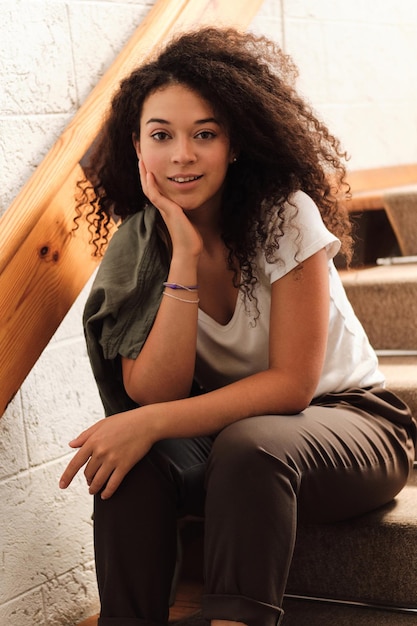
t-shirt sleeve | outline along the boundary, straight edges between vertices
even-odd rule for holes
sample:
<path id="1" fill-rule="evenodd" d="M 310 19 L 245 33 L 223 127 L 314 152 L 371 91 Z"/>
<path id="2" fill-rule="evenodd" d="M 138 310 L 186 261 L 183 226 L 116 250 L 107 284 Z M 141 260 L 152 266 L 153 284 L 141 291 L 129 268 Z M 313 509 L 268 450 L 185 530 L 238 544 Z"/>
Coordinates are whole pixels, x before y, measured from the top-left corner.
<path id="1" fill-rule="evenodd" d="M 271 283 L 279 279 L 315 253 L 324 248 L 329 261 L 334 258 L 340 249 L 340 240 L 328 230 L 323 221 L 319 210 L 314 201 L 304 192 L 300 191 L 295 193 L 287 207 L 284 226 L 279 229 L 284 229 L 284 233 L 279 239 L 279 249 L 277 255 L 277 261 L 272 263 L 265 260 L 265 271 Z"/>

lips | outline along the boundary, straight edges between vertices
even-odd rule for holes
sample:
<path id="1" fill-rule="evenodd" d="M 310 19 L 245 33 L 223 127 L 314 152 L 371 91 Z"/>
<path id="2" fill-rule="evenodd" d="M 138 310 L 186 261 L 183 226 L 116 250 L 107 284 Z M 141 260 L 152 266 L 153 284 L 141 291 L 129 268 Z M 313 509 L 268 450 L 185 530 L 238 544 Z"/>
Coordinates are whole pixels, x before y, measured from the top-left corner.
<path id="1" fill-rule="evenodd" d="M 179 176 L 169 177 L 169 180 L 173 181 L 173 182 L 182 184 L 183 183 L 188 183 L 193 182 L 202 178 L 202 175 L 192 175 L 186 176 L 182 175 L 184 176 Z"/>

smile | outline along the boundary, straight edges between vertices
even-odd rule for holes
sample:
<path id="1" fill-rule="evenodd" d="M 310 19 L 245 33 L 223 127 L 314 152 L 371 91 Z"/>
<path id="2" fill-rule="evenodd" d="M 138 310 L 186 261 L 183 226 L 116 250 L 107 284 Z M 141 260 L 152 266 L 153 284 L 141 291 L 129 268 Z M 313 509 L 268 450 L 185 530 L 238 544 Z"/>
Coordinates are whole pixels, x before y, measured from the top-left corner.
<path id="1" fill-rule="evenodd" d="M 200 179 L 201 177 L 202 179 L 202 175 L 197 175 L 199 176 L 178 177 L 170 177 L 169 180 L 179 183 L 186 183 L 195 181 Z"/>

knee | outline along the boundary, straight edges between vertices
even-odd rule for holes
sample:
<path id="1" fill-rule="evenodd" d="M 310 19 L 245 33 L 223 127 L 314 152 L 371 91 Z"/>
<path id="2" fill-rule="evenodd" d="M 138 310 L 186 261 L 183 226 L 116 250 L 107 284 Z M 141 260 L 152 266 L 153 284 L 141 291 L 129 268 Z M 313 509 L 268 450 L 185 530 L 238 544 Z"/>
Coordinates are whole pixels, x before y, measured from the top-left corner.
<path id="1" fill-rule="evenodd" d="M 256 440 L 251 433 L 251 429 L 247 427 L 245 423 L 248 420 L 242 420 L 225 428 L 224 430 L 220 432 L 215 441 L 209 458 L 207 470 L 207 481 L 219 475 L 220 480 L 229 481 L 235 477 L 240 481 L 249 482 L 256 466 L 258 465 L 258 446 Z"/>
<path id="2" fill-rule="evenodd" d="M 219 433 L 214 443 L 208 465 L 207 474 L 207 482 L 216 479 L 224 483 L 232 483 L 244 484 L 246 489 L 259 489 L 262 483 L 269 484 L 273 481 L 285 479 L 289 479 L 294 485 L 298 485 L 300 476 L 297 468 L 288 457 L 285 447 L 285 443 L 278 437 L 272 438 L 271 430 L 268 426 L 270 417 L 266 416 L 250 418 L 239 421 L 227 427 Z"/>

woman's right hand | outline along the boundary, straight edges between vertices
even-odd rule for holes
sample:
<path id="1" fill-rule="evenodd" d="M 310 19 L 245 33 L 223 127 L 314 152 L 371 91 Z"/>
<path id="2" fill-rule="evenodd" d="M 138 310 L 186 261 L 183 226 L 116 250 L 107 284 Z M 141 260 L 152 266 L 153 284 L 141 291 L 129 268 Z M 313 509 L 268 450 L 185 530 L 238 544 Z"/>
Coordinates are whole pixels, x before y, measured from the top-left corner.
<path id="1" fill-rule="evenodd" d="M 175 255 L 183 253 L 187 256 L 199 257 L 202 251 L 203 245 L 200 234 L 190 221 L 180 206 L 162 194 L 158 187 L 154 176 L 151 172 L 147 171 L 142 159 L 139 159 L 139 170 L 142 188 L 145 195 L 150 201 L 159 211 L 166 225 L 172 241 L 173 249 Z"/>

